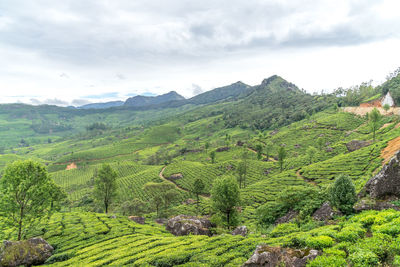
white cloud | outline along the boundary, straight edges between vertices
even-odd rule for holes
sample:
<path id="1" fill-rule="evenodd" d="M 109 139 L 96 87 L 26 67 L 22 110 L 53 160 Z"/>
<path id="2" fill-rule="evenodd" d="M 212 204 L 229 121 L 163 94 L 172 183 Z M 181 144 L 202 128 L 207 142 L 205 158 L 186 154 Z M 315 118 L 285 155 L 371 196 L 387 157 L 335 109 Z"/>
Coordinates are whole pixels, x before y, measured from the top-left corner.
<path id="1" fill-rule="evenodd" d="M 119 95 L 140 94 L 148 91 L 159 94 L 174 90 L 184 95 L 195 94 L 193 83 L 206 90 L 240 80 L 250 84 L 256 84 L 269 75 L 278 74 L 308 90 L 313 91 L 351 85 L 370 79 L 380 80 L 399 65 L 398 47 L 400 38 L 400 17 L 396 14 L 400 4 L 395 0 L 374 1 L 368 0 L 335 1 L 331 0 L 312 1 L 308 0 L 291 1 L 229 0 L 179 1 L 144 0 L 130 1 L 126 0 L 112 1 L 99 0 L 54 2 L 50 0 L 30 1 L 0 1 L 0 59 L 0 89 L 3 94 L 1 102 L 12 100 L 7 94 L 30 95 L 39 94 L 41 99 L 62 99 L 69 102 L 87 95 L 97 95 L 118 91 Z M 29 101 L 29 96 L 20 100 Z"/>

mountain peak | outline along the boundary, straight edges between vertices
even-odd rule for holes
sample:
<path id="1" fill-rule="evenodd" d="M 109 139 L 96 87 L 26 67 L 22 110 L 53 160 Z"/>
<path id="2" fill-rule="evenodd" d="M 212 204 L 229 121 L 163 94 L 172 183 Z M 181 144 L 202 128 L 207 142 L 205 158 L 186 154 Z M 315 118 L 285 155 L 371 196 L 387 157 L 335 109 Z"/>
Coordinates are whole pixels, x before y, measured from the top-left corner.
<path id="1" fill-rule="evenodd" d="M 162 95 L 154 96 L 135 96 L 127 99 L 124 105 L 127 106 L 136 107 L 140 107 L 152 105 L 157 105 L 166 102 L 184 100 L 185 98 L 174 91 L 171 91 L 167 93 Z"/>
<path id="2" fill-rule="evenodd" d="M 262 85 L 267 85 L 273 82 L 273 81 L 280 80 L 285 81 L 284 79 L 277 75 L 272 75 L 271 77 L 267 78 L 262 81 Z"/>

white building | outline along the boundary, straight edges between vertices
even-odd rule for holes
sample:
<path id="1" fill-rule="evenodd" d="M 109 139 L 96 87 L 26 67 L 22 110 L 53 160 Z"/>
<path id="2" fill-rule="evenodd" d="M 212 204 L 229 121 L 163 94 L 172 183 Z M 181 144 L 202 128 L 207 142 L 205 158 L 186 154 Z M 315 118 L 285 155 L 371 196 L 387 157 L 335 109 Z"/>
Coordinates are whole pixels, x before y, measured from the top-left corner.
<path id="1" fill-rule="evenodd" d="M 382 100 L 381 103 L 382 107 L 383 106 L 387 104 L 391 107 L 395 106 L 394 105 L 394 101 L 392 97 L 389 92 L 388 92 Z"/>

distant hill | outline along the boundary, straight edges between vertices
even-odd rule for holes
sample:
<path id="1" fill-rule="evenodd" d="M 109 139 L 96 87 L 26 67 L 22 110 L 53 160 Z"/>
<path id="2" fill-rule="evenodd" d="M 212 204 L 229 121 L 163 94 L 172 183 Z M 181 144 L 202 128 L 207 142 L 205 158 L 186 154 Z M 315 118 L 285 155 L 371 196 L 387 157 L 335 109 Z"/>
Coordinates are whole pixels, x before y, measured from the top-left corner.
<path id="1" fill-rule="evenodd" d="M 227 100 L 229 98 L 233 98 L 238 96 L 242 94 L 250 88 L 252 88 L 250 86 L 239 81 L 237 82 L 227 86 L 216 88 L 212 90 L 203 93 L 195 96 L 189 99 L 188 100 L 187 102 L 191 104 L 205 104 L 212 103 L 223 100 Z"/>
<path id="2" fill-rule="evenodd" d="M 135 96 L 127 99 L 125 103 L 124 102 L 124 106 L 131 107 L 139 107 L 152 106 L 168 102 L 174 101 L 185 100 L 185 98 L 174 91 L 169 92 L 169 93 L 157 96 Z"/>
<path id="3" fill-rule="evenodd" d="M 118 107 L 124 105 L 125 102 L 123 101 L 113 101 L 109 102 L 99 103 L 94 103 L 88 104 L 78 107 L 78 109 L 102 109 L 114 107 Z"/>

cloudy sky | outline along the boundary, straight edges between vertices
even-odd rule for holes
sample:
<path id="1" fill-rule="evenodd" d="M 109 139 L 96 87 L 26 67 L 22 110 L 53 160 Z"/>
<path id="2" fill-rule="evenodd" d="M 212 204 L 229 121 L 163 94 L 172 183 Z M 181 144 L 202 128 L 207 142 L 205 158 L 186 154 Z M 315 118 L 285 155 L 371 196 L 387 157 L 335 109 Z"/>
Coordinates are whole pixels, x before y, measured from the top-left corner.
<path id="1" fill-rule="evenodd" d="M 121 99 L 137 94 L 161 94 L 174 90 L 187 97 L 240 80 L 251 85 L 259 84 L 264 78 L 277 74 L 311 92 L 351 86 L 371 79 L 378 83 L 385 80 L 386 75 L 400 66 L 400 15 L 400 0 L 241 0 L 133 0 L 0 0 L 0 102 L 23 102 L 35 104 L 46 103 L 65 105 Z"/>

